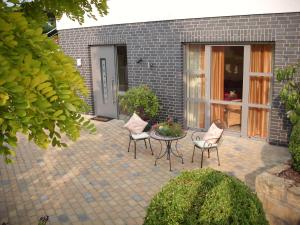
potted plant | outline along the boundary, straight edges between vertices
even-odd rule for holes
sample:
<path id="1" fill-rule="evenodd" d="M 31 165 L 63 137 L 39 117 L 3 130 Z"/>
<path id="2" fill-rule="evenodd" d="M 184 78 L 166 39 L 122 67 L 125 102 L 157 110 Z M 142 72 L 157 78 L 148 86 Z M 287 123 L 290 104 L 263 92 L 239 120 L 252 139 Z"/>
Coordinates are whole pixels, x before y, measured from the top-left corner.
<path id="1" fill-rule="evenodd" d="M 183 135 L 184 134 L 184 130 L 183 130 L 181 125 L 173 120 L 171 117 L 168 117 L 167 121 L 165 122 L 159 123 L 154 126 L 155 131 L 160 135 L 168 137 L 179 137 Z"/>
<path id="2" fill-rule="evenodd" d="M 159 110 L 159 102 L 157 97 L 153 91 L 146 85 L 142 85 L 135 87 L 131 88 L 122 96 L 120 96 L 120 98 L 119 102 L 121 110 L 130 115 L 134 113 L 134 112 L 138 114 L 143 120 L 148 121 L 149 125 L 146 128 L 147 130 L 150 129 L 155 120 Z"/>

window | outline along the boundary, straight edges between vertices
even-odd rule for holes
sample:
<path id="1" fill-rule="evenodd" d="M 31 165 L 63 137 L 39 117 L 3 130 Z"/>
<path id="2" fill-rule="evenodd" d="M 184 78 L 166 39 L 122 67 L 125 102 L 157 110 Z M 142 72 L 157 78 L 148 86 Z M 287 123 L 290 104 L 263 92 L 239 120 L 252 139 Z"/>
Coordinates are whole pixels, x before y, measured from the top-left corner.
<path id="1" fill-rule="evenodd" d="M 204 66 L 205 50 L 204 46 L 200 45 L 186 45 L 186 69 L 185 73 L 186 85 L 186 99 L 187 97 L 186 106 L 186 119 L 188 127 L 199 128 L 205 128 L 205 102 L 204 104 L 205 96 L 205 70 Z"/>

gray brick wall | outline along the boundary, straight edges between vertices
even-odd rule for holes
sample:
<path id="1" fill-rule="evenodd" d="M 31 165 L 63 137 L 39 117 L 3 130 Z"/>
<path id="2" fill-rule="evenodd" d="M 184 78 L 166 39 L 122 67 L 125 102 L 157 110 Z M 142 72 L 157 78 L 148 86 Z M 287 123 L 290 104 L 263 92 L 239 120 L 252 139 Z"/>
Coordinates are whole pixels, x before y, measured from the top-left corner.
<path id="1" fill-rule="evenodd" d="M 59 30 L 59 42 L 64 52 L 74 58 L 82 58 L 82 65 L 79 69 L 81 73 L 84 77 L 88 86 L 92 89 L 91 63 L 89 46 L 93 45 L 126 44 L 127 48 L 128 66 L 129 86 L 132 87 L 141 84 L 146 84 L 150 86 L 158 96 L 163 107 L 161 114 L 162 119 L 168 115 L 174 116 L 183 122 L 184 109 L 183 102 L 183 51 L 182 44 L 193 42 L 208 44 L 206 43 L 241 43 L 272 42 L 275 46 L 275 58 L 274 67 L 281 67 L 291 63 L 295 63 L 300 57 L 300 12 L 292 13 L 257 15 L 222 17 L 176 20 L 125 24 L 73 29 L 63 30 Z M 290 126 L 286 118 L 285 111 L 279 102 L 278 93 L 282 85 L 273 80 L 273 94 L 270 130 L 270 142 L 276 144 L 287 144 Z M 140 58 L 155 65 L 152 69 L 148 69 L 145 64 L 136 64 L 136 60 Z M 92 95 L 86 101 L 93 107 Z"/>

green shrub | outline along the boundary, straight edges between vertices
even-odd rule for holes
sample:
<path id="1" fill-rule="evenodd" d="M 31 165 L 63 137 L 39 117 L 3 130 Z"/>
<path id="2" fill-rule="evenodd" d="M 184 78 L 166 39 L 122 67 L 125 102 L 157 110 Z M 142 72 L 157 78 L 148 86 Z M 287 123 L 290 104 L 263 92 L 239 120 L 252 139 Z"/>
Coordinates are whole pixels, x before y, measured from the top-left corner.
<path id="1" fill-rule="evenodd" d="M 300 121 L 298 121 L 297 124 L 294 125 L 292 129 L 292 132 L 290 138 L 289 146 L 289 150 L 291 154 L 292 158 L 292 166 L 294 170 L 300 172 Z"/>
<path id="2" fill-rule="evenodd" d="M 152 200 L 148 208 L 145 220 L 143 225 L 207 225 L 214 224 L 218 225 L 227 224 L 245 225 L 250 224 L 268 224 L 261 204 L 259 200 L 256 196 L 247 186 L 237 179 L 221 172 L 210 169 L 202 169 L 200 170 L 188 171 L 184 172 L 178 177 L 171 180 Z"/>
<path id="3" fill-rule="evenodd" d="M 289 118 L 292 125 L 292 131 L 290 139 L 289 148 L 292 158 L 292 166 L 294 170 L 300 172 L 300 127 L 300 86 L 300 82 L 296 80 L 296 75 L 298 71 L 299 74 L 300 62 L 298 64 L 292 65 L 276 70 L 276 74 L 277 80 L 283 83 L 283 87 L 280 92 L 280 97 L 281 101 L 285 106 L 287 113 L 287 117 Z"/>
<path id="4" fill-rule="evenodd" d="M 141 118 L 146 119 L 150 119 L 155 117 L 158 113 L 159 108 L 159 104 L 157 96 L 155 94 L 148 86 L 144 85 L 140 85 L 140 86 L 129 89 L 123 96 L 120 96 L 120 106 L 122 110 L 132 115 L 135 111 Z"/>

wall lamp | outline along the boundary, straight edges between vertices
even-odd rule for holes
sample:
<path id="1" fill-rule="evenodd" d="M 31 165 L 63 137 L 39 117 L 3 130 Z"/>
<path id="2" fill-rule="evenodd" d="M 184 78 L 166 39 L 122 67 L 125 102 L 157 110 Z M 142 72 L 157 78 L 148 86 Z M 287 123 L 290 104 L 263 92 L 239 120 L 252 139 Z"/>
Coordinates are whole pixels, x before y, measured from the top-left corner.
<path id="1" fill-rule="evenodd" d="M 136 63 L 139 64 L 144 60 L 141 58 L 137 60 Z"/>

